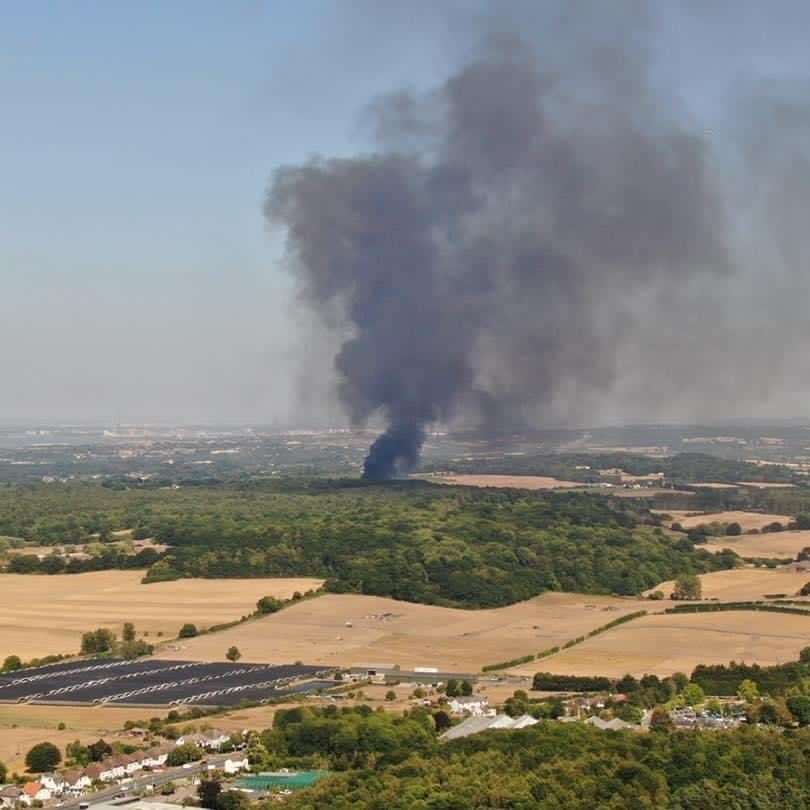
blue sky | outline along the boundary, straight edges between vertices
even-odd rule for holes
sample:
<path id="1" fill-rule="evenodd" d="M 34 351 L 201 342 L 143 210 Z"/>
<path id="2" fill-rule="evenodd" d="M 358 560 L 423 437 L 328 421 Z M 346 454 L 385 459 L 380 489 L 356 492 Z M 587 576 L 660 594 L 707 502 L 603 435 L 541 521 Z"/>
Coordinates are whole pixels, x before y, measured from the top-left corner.
<path id="1" fill-rule="evenodd" d="M 448 8 L 499 7 L 479 0 L 405 4 L 383 0 L 274 0 L 99 2 L 76 0 L 8 0 L 0 5 L 0 367 L 4 382 L 0 418 L 194 421 L 224 419 L 267 421 L 307 417 L 294 395 L 300 373 L 299 350 L 309 335 L 291 293 L 291 282 L 279 266 L 280 236 L 267 233 L 260 209 L 273 168 L 318 154 L 348 154 L 368 147 L 360 113 L 375 95 L 401 87 L 426 87 L 440 82 L 476 35 L 472 16 L 447 14 Z M 785 1 L 777 15 L 757 4 L 685 3 L 690 15 L 666 5 L 657 17 L 656 54 L 661 80 L 680 83 L 685 105 L 709 127 L 723 125 L 719 102 L 736 83 L 808 71 L 804 4 Z M 733 46 L 723 37 L 729 23 L 734 27 Z M 329 358 L 310 358 L 314 369 Z"/>
<path id="2" fill-rule="evenodd" d="M 0 10 L 0 95 L 3 111 L 0 133 L 0 335 L 6 384 L 0 418 L 174 419 L 285 418 L 293 372 L 290 358 L 301 334 L 293 329 L 290 281 L 277 265 L 280 238 L 266 233 L 261 210 L 264 191 L 274 167 L 319 153 L 340 154 L 364 147 L 358 113 L 374 94 L 411 79 L 443 57 L 428 42 L 388 44 L 384 70 L 368 70 L 375 58 L 360 14 L 345 15 L 339 2 L 58 2 L 5 2 Z"/>

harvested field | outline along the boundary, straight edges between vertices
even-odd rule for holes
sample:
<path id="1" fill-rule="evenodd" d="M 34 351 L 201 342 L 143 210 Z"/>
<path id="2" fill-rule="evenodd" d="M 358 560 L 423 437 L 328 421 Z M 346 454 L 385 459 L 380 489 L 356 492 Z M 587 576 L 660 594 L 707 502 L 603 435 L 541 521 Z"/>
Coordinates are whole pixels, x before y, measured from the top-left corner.
<path id="1" fill-rule="evenodd" d="M 583 487 L 582 483 L 562 480 L 551 477 L 541 476 L 519 475 L 457 474 L 459 475 L 439 475 L 426 477 L 432 482 L 451 485 L 504 488 L 515 488 L 531 490 L 542 490 L 565 489 Z"/>
<path id="2" fill-rule="evenodd" d="M 278 613 L 217 633 L 166 645 L 158 653 L 161 657 L 197 660 L 221 660 L 228 646 L 237 645 L 245 662 L 288 662 L 300 660 L 305 663 L 349 666 L 367 664 L 398 664 L 404 669 L 430 665 L 450 672 L 476 672 L 483 666 L 541 651 L 583 634 L 622 615 L 650 607 L 650 601 L 574 594 L 548 593 L 526 602 L 492 610 L 462 610 L 415 604 L 378 597 L 333 593 L 297 604 Z"/>
<path id="3" fill-rule="evenodd" d="M 810 531 L 796 531 L 771 532 L 753 535 L 743 535 L 735 537 L 711 537 L 704 547 L 711 551 L 720 551 L 725 548 L 730 548 L 742 557 L 786 558 L 795 559 L 798 553 L 810 545 Z"/>
<path id="4" fill-rule="evenodd" d="M 562 674 L 621 676 L 628 673 L 638 676 L 648 673 L 664 676 L 680 671 L 689 674 L 698 663 L 719 664 L 732 661 L 769 665 L 797 659 L 799 651 L 810 643 L 810 617 L 770 613 L 744 612 L 723 612 L 710 614 L 650 615 L 620 626 L 550 658 L 509 671 L 523 674 L 544 671 Z"/>
<path id="5" fill-rule="evenodd" d="M 77 707 L 61 707 L 18 705 L 0 705 L 0 760 L 6 764 L 10 773 L 14 771 L 23 772 L 25 768 L 24 759 L 26 753 L 34 745 L 43 741 L 51 741 L 64 751 L 65 745 L 78 739 L 85 745 L 102 737 L 109 742 L 120 740 L 134 743 L 133 737 L 124 737 L 121 732 L 116 730 L 121 728 L 126 720 L 145 721 L 157 714 L 154 710 L 108 709 Z M 57 725 L 62 722 L 67 726 L 64 730 L 57 730 Z"/>
<path id="6" fill-rule="evenodd" d="M 134 623 L 139 634 L 149 633 L 149 639 L 156 642 L 158 633 L 174 638 L 183 622 L 193 622 L 200 628 L 238 619 L 253 610 L 258 599 L 267 594 L 287 599 L 296 590 L 301 592 L 321 586 L 322 581 L 308 578 L 195 580 L 189 579 L 143 585 L 140 581 L 144 572 L 115 570 L 72 575 L 1 575 L 0 580 L 0 659 L 13 653 L 24 659 L 52 654 L 78 652 L 82 632 L 102 626 L 109 627 L 120 633 L 123 623 L 129 621 Z"/>
<path id="7" fill-rule="evenodd" d="M 744 532 L 754 529 L 760 530 L 765 526 L 775 522 L 786 525 L 794 519 L 789 515 L 769 514 L 741 511 L 732 511 L 709 513 L 697 513 L 693 511 L 673 510 L 654 510 L 659 514 L 667 514 L 671 516 L 673 522 L 678 522 L 686 529 L 705 524 L 718 523 L 726 524 L 734 522 L 739 523 Z"/>
<path id="8" fill-rule="evenodd" d="M 760 600 L 767 594 L 783 594 L 794 595 L 810 578 L 810 572 L 798 572 L 789 568 L 768 569 L 764 568 L 745 567 L 736 569 L 719 571 L 700 575 L 703 599 L 717 599 L 721 601 L 737 601 Z M 674 581 L 666 581 L 652 590 L 661 590 L 668 596 L 673 591 Z M 808 624 L 807 634 L 810 641 L 810 624 Z"/>
<path id="9" fill-rule="evenodd" d="M 789 483 L 780 483 L 758 482 L 742 481 L 737 483 L 741 486 L 758 489 L 780 489 L 795 488 L 795 484 Z"/>

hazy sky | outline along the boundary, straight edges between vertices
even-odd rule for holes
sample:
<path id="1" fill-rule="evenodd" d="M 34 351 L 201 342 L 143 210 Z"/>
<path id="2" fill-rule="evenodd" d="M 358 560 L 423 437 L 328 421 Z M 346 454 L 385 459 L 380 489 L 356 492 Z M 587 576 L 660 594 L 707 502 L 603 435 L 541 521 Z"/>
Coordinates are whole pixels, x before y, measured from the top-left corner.
<path id="1" fill-rule="evenodd" d="M 3 382 L 0 419 L 301 421 L 324 412 L 323 388 L 307 388 L 313 369 L 328 365 L 328 358 L 308 346 L 308 328 L 279 260 L 280 238 L 267 233 L 261 206 L 273 169 L 317 154 L 348 155 L 368 145 L 360 114 L 376 95 L 402 87 L 419 89 L 439 84 L 476 39 L 480 21 L 470 9 L 499 9 L 501 3 L 447 1 L 437 13 L 426 4 L 361 0 L 110 2 L 7 0 L 0 5 L 0 367 Z M 652 17 L 655 79 L 677 87 L 687 114 L 722 140 L 736 89 L 763 81 L 806 82 L 810 76 L 805 3 L 740 1 L 655 4 Z M 543 39 L 540 14 L 528 34 Z"/>
<path id="2" fill-rule="evenodd" d="M 226 418 L 260 420 L 286 416 L 295 369 L 290 352 L 303 339 L 292 328 L 288 277 L 276 267 L 277 245 L 264 228 L 261 204 L 271 172 L 279 164 L 301 160 L 314 153 L 354 150 L 362 138 L 356 115 L 372 96 L 427 69 L 439 50 L 427 40 L 373 44 L 357 15 L 343 16 L 344 3 L 315 0 L 300 2 L 44 2 L 11 0 L 0 7 L 0 178 L 0 335 L 3 387 L 0 418 L 183 419 Z"/>

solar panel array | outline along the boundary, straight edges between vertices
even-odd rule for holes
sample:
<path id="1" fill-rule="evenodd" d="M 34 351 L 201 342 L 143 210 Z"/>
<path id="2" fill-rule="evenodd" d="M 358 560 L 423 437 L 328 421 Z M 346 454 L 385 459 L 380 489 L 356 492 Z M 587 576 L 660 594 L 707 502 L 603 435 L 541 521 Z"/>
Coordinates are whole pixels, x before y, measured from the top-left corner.
<path id="1" fill-rule="evenodd" d="M 228 662 L 208 663 L 151 659 L 131 661 L 117 659 L 105 660 L 98 659 L 23 670 L 0 676 L 0 702 L 74 703 L 91 704 L 179 706 L 189 704 L 210 706 L 239 704 L 242 700 L 259 701 L 271 700 L 295 692 L 315 691 L 335 684 L 323 679 L 330 671 L 318 666 L 261 664 L 239 664 Z"/>

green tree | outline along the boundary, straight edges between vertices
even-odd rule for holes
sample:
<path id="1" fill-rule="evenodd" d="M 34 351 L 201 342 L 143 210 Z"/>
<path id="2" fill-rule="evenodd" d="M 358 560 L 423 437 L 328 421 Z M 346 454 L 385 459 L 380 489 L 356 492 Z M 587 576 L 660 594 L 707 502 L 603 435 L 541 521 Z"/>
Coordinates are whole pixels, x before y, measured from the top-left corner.
<path id="1" fill-rule="evenodd" d="M 235 646 L 231 646 L 226 653 L 226 658 L 230 661 L 235 662 L 239 660 L 242 656 L 240 650 Z"/>
<path id="2" fill-rule="evenodd" d="M 749 679 L 745 679 L 738 684 L 737 692 L 737 696 L 748 703 L 751 703 L 759 699 L 760 695 L 758 686 L 755 682 Z"/>
<path id="3" fill-rule="evenodd" d="M 0 784 L 3 784 L 6 780 L 8 772 L 5 764 L 0 761 Z"/>
<path id="4" fill-rule="evenodd" d="M 79 740 L 67 744 L 66 749 L 66 758 L 76 764 L 83 767 L 89 764 L 91 760 L 91 758 L 87 747 L 81 744 Z"/>
<path id="5" fill-rule="evenodd" d="M 796 525 L 797 529 L 804 530 L 810 529 L 810 513 L 805 512 L 797 515 L 796 520 Z"/>
<path id="6" fill-rule="evenodd" d="M 445 688 L 445 693 L 448 698 L 454 698 L 460 696 L 461 692 L 458 680 L 452 678 L 447 681 Z"/>
<path id="7" fill-rule="evenodd" d="M 654 731 L 665 732 L 671 731 L 674 727 L 674 723 L 670 717 L 669 712 L 662 706 L 657 706 L 652 712 L 650 719 L 650 729 Z"/>
<path id="8" fill-rule="evenodd" d="M 787 708 L 799 724 L 803 726 L 810 725 L 810 697 L 803 695 L 798 695 L 787 698 Z"/>
<path id="9" fill-rule="evenodd" d="M 81 646 L 81 654 L 90 655 L 110 652 L 114 649 L 115 643 L 115 636 L 113 632 L 106 628 L 100 628 L 94 631 L 90 631 L 82 635 Z"/>
<path id="10" fill-rule="evenodd" d="M 25 756 L 25 764 L 30 771 L 39 773 L 51 771 L 62 761 L 61 753 L 58 747 L 50 742 L 42 742 L 32 747 Z"/>
<path id="11" fill-rule="evenodd" d="M 618 710 L 617 715 L 620 719 L 627 723 L 640 724 L 643 718 L 643 709 L 628 702 L 623 704 Z"/>
<path id="12" fill-rule="evenodd" d="M 257 612 L 261 614 L 270 614 L 276 612 L 285 606 L 282 600 L 272 596 L 264 596 L 257 601 Z"/>
<path id="13" fill-rule="evenodd" d="M 385 700 L 388 701 L 392 701 L 396 700 L 396 692 L 393 690 L 388 690 L 385 695 Z"/>
<path id="14" fill-rule="evenodd" d="M 504 706 L 504 711 L 508 716 L 517 717 L 527 713 L 529 708 L 529 701 L 527 692 L 524 690 L 515 690 L 512 696 L 506 699 Z"/>
<path id="15" fill-rule="evenodd" d="M 732 522 L 727 524 L 725 530 L 725 536 L 740 536 L 742 533 L 742 529 L 741 525 L 737 522 Z"/>
<path id="16" fill-rule="evenodd" d="M 682 693 L 683 698 L 687 705 L 694 706 L 702 704 L 705 699 L 705 694 L 703 689 L 696 683 L 689 683 L 684 689 Z"/>
<path id="17" fill-rule="evenodd" d="M 771 700 L 766 700 L 756 706 L 755 717 L 757 722 L 769 725 L 775 725 L 779 724 L 781 720 L 779 711 L 776 705 Z"/>
<path id="18" fill-rule="evenodd" d="M 222 791 L 222 785 L 220 781 L 215 779 L 205 779 L 200 782 L 197 790 L 200 806 L 209 810 L 218 810 L 218 800 Z"/>
<path id="19" fill-rule="evenodd" d="M 15 655 L 10 655 L 5 658 L 2 669 L 3 672 L 9 672 L 18 670 L 22 668 L 22 662 L 19 656 Z"/>
<path id="20" fill-rule="evenodd" d="M 202 758 L 202 750 L 197 746 L 190 743 L 186 743 L 177 746 L 169 752 L 166 763 L 168 766 L 173 767 L 181 766 L 188 763 L 196 761 Z"/>
<path id="21" fill-rule="evenodd" d="M 676 579 L 672 597 L 673 599 L 684 600 L 699 600 L 702 596 L 702 588 L 700 580 L 695 574 L 682 574 Z"/>
<path id="22" fill-rule="evenodd" d="M 473 693 L 473 686 L 471 682 L 467 680 L 462 680 L 459 686 L 459 689 L 462 696 L 471 696 Z"/>
<path id="23" fill-rule="evenodd" d="M 220 794 L 217 804 L 217 810 L 245 810 L 250 804 L 249 800 L 245 794 L 239 791 L 233 790 L 229 790 Z"/>
<path id="24" fill-rule="evenodd" d="M 190 638 L 198 636 L 198 630 L 195 624 L 191 623 L 185 623 L 180 629 L 178 636 L 180 638 Z"/>
<path id="25" fill-rule="evenodd" d="M 126 622 L 123 626 L 122 637 L 123 642 L 135 642 L 136 634 L 134 624 L 130 622 Z"/>
<path id="26" fill-rule="evenodd" d="M 103 739 L 100 739 L 86 747 L 91 761 L 95 762 L 99 762 L 113 753 L 112 746 Z"/>

